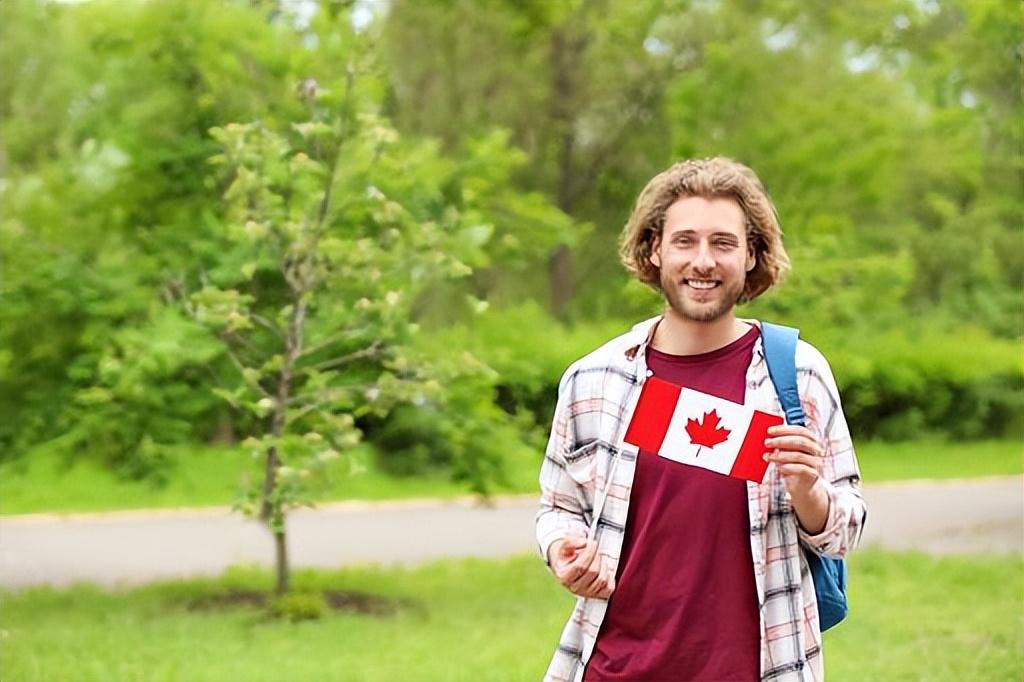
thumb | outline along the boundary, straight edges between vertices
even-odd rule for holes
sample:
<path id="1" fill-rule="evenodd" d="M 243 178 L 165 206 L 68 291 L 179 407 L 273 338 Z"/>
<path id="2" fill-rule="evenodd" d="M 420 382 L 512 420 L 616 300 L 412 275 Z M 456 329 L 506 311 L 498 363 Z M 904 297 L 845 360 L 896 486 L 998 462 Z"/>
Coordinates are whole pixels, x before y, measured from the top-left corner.
<path id="1" fill-rule="evenodd" d="M 586 546 L 587 542 L 586 538 L 577 536 L 569 536 L 564 539 L 559 549 L 559 554 L 566 557 L 573 555 Z"/>
<path id="2" fill-rule="evenodd" d="M 586 537 L 580 536 L 569 536 L 566 540 L 566 545 L 572 547 L 576 549 L 580 549 L 586 546 L 589 541 Z"/>

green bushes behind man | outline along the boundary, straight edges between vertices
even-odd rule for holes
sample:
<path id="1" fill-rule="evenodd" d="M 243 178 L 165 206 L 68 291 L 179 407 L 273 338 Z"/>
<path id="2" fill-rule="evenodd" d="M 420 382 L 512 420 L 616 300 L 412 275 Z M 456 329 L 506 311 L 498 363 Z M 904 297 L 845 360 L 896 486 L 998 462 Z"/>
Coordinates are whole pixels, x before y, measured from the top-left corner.
<path id="1" fill-rule="evenodd" d="M 933 435 L 966 440 L 1020 435 L 1024 427 L 1024 364 L 1018 342 L 995 338 L 977 327 L 950 331 L 923 325 L 880 331 L 868 328 L 837 331 L 825 338 L 806 338 L 829 356 L 854 437 L 903 440 Z M 535 303 L 499 311 L 488 311 L 471 322 L 431 336 L 429 343 L 444 347 L 465 348 L 496 371 L 494 400 L 509 414 L 529 415 L 537 428 L 544 429 L 549 425 L 561 374 L 570 363 L 616 333 L 627 330 L 633 321 L 610 320 L 567 327 L 556 324 Z M 394 429 L 387 429 L 393 447 Z"/>

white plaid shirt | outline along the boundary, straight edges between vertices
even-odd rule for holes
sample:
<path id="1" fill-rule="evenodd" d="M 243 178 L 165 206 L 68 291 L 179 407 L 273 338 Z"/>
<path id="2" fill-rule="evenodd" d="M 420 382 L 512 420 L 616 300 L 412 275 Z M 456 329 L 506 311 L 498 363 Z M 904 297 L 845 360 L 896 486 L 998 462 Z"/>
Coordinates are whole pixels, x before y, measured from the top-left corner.
<path id="1" fill-rule="evenodd" d="M 820 682 L 824 676 L 817 605 L 812 579 L 801 548 L 829 557 L 842 557 L 858 544 L 866 517 L 866 505 L 861 495 L 859 469 L 831 370 L 821 353 L 801 340 L 796 351 L 797 378 L 807 426 L 816 433 L 824 449 L 824 477 L 831 503 L 824 531 L 810 536 L 798 524 L 784 483 L 774 465 L 770 465 L 763 484 L 747 483 L 753 569 L 759 603 L 762 681 Z M 642 323 L 571 365 L 561 379 L 552 429 L 540 474 L 541 500 L 535 524 L 540 553 L 545 559 L 551 543 L 570 534 L 595 536 L 600 553 L 617 569 L 621 551 L 638 448 L 623 441 L 647 373 L 645 353 L 658 317 Z M 603 599 L 578 598 L 544 680 L 580 682 L 609 603 Z M 746 376 L 745 404 L 763 411 L 783 414 L 768 372 L 759 337 Z"/>

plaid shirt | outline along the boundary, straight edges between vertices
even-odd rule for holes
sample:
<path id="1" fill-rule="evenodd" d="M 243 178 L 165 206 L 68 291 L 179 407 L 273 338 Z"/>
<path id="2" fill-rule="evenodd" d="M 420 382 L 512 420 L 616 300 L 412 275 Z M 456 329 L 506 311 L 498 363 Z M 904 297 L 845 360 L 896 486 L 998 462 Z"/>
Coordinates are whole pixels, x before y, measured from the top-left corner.
<path id="1" fill-rule="evenodd" d="M 826 527 L 818 535 L 810 535 L 799 526 L 784 483 L 774 464 L 770 466 L 762 484 L 747 482 L 753 569 L 759 603 L 762 681 L 820 682 L 824 675 L 817 605 L 812 579 L 801 548 L 826 556 L 842 557 L 858 544 L 866 517 L 866 506 L 861 494 L 859 469 L 831 370 L 821 353 L 801 340 L 796 355 L 798 384 L 808 427 L 815 432 L 824 449 L 824 480 L 830 501 Z M 638 448 L 623 441 L 647 373 L 645 353 L 657 318 L 645 321 L 571 365 L 561 379 L 553 425 L 540 474 L 541 498 L 535 525 L 540 553 L 546 560 L 551 543 L 569 535 L 595 537 L 600 554 L 616 569 L 620 557 Z M 580 597 L 576 602 L 544 680 L 580 682 L 607 609 L 607 600 Z M 782 413 L 758 339 L 747 374 L 745 404 L 767 412 Z"/>

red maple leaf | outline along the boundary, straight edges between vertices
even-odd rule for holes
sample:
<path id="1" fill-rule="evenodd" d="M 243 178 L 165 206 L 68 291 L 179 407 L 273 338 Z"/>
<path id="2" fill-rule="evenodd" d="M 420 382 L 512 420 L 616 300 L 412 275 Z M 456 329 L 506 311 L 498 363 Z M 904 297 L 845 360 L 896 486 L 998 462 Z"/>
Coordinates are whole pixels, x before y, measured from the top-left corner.
<path id="1" fill-rule="evenodd" d="M 702 422 L 692 419 L 688 419 L 685 429 L 691 439 L 691 443 L 700 446 L 712 447 L 727 440 L 731 431 L 719 426 L 719 418 L 715 409 L 710 412 L 705 412 Z M 700 448 L 699 446 L 695 456 L 699 456 Z"/>

